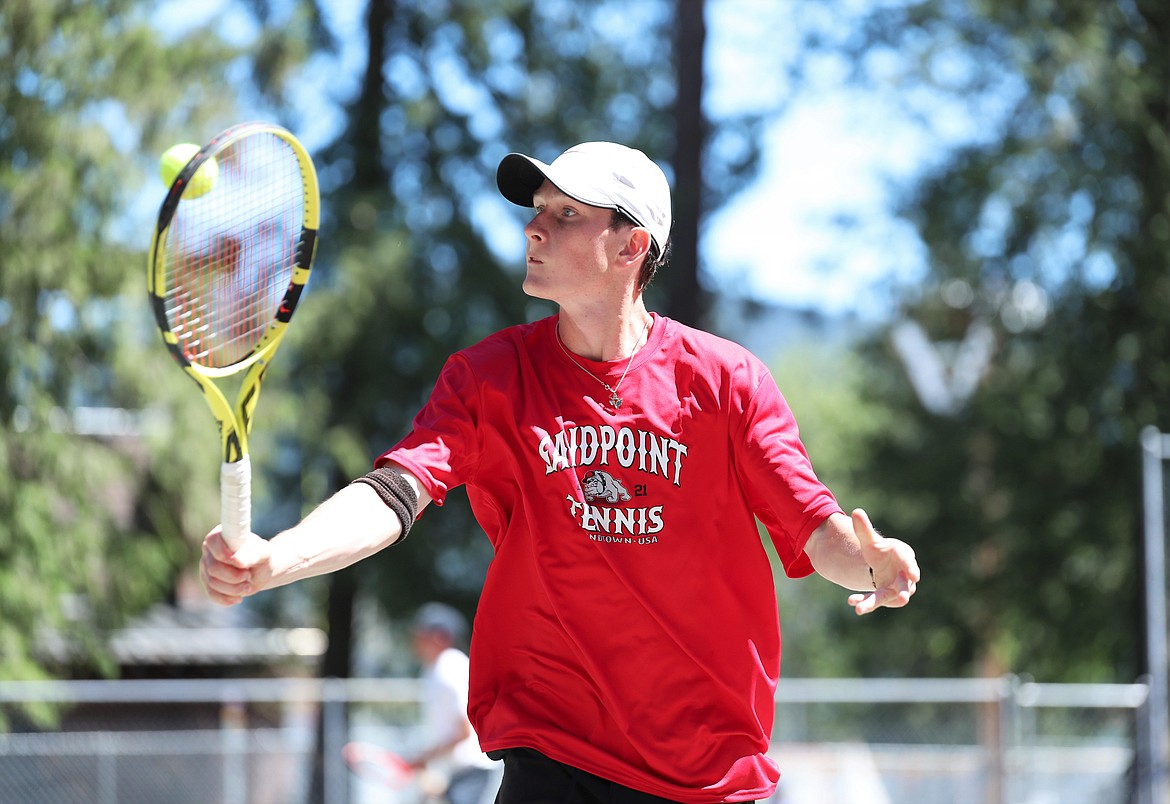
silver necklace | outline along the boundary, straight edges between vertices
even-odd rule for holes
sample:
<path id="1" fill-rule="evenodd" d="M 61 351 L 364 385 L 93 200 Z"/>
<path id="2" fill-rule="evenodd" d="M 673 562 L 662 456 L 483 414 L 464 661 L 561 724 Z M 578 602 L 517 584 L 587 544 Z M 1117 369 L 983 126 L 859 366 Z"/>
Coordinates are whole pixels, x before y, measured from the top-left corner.
<path id="1" fill-rule="evenodd" d="M 634 358 L 650 325 L 650 320 L 647 321 L 622 374 L 616 384 L 612 387 L 583 366 L 575 359 L 564 344 L 559 332 L 559 319 L 556 326 L 556 338 L 559 346 L 568 358 L 576 367 L 603 386 L 606 391 L 610 393 L 609 403 L 615 410 L 622 408 L 623 400 L 617 392 L 632 364 Z"/>

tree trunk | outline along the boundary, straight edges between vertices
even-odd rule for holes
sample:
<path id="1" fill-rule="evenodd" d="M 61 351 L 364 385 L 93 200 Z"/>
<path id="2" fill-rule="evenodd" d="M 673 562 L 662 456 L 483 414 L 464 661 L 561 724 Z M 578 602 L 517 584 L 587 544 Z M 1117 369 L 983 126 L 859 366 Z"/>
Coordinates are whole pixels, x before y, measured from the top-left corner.
<path id="1" fill-rule="evenodd" d="M 673 252 L 667 271 L 668 294 L 667 313 L 684 324 L 700 326 L 705 312 L 698 279 L 698 241 L 702 194 L 702 160 L 707 128 L 702 109 L 703 79 L 705 44 L 705 1 L 688 1 L 677 3 L 676 38 L 676 54 L 677 94 L 675 115 L 677 128 L 674 159 L 675 185 L 673 196 Z"/>

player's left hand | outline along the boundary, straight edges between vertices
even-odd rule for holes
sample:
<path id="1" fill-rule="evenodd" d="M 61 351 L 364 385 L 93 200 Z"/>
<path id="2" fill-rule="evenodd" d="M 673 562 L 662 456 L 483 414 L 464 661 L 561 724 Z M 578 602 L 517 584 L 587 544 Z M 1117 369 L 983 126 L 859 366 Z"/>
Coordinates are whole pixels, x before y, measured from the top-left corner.
<path id="1" fill-rule="evenodd" d="M 865 615 L 881 607 L 899 608 L 906 605 L 914 594 L 921 575 L 913 549 L 903 541 L 882 536 L 873 526 L 866 512 L 859 508 L 852 512 L 853 528 L 861 547 L 862 556 L 872 570 L 875 588 L 872 592 L 860 593 L 849 596 L 848 601 L 858 615 Z"/>

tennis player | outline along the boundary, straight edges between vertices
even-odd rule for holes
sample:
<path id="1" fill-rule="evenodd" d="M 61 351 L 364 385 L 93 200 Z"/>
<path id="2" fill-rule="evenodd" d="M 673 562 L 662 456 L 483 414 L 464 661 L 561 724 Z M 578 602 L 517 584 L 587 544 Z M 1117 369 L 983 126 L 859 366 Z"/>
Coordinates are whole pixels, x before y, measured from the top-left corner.
<path id="1" fill-rule="evenodd" d="M 483 750 L 505 762 L 498 802 L 734 802 L 766 799 L 776 787 L 780 771 L 768 755 L 782 645 L 773 577 L 756 525 L 762 522 L 789 577 L 818 574 L 854 592 L 848 599 L 858 614 L 907 605 L 920 576 L 913 550 L 902 541 L 880 536 L 861 509 L 847 516 L 813 471 L 792 413 L 765 365 L 742 347 L 647 310 L 642 293 L 668 256 L 672 201 L 666 176 L 644 153 L 617 144 L 596 142 L 572 147 L 550 164 L 517 153 L 503 158 L 496 179 L 504 198 L 535 211 L 527 226 L 526 294 L 557 303 L 558 315 L 511 327 L 451 356 L 408 435 L 376 460 L 374 470 L 328 499 L 298 525 L 268 541 L 255 536 L 233 554 L 214 529 L 205 540 L 200 572 L 211 598 L 229 605 L 259 591 L 346 566 L 403 539 L 427 504 L 442 505 L 449 490 L 462 484 L 495 552 L 478 607 L 471 639 L 469 713 Z"/>

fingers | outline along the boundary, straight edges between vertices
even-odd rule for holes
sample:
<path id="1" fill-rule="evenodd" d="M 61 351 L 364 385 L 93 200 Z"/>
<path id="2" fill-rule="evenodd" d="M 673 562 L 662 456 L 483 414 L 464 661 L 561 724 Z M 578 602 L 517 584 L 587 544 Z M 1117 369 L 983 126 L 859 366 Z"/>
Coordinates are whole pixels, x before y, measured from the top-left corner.
<path id="1" fill-rule="evenodd" d="M 870 593 L 853 595 L 848 599 L 859 615 L 869 613 L 881 607 L 895 608 L 905 606 L 914 594 L 921 575 L 914 551 L 909 545 L 897 539 L 883 537 L 876 529 L 863 508 L 853 509 L 851 517 L 855 535 L 861 548 L 863 558 L 868 564 L 877 589 Z"/>
<path id="2" fill-rule="evenodd" d="M 853 607 L 857 615 L 864 615 L 870 613 L 878 608 L 876 601 L 877 596 L 875 591 L 870 593 L 858 593 L 849 596 L 848 601 L 849 605 Z"/>
<path id="3" fill-rule="evenodd" d="M 254 592 L 251 569 L 241 565 L 235 555 L 227 546 L 222 537 L 221 530 L 218 526 L 205 537 L 199 568 L 201 581 L 209 598 L 215 602 L 225 605 L 235 605 Z"/>
<path id="4" fill-rule="evenodd" d="M 853 594 L 849 596 L 848 602 L 859 616 L 871 613 L 882 607 L 899 608 L 907 605 L 916 590 L 916 581 L 912 580 L 903 573 L 899 572 L 893 584 L 880 587 L 871 592 Z"/>

